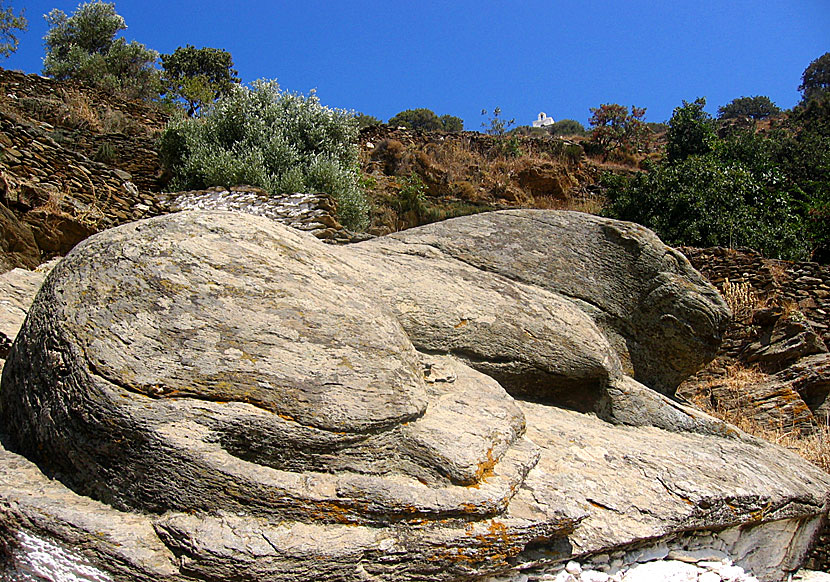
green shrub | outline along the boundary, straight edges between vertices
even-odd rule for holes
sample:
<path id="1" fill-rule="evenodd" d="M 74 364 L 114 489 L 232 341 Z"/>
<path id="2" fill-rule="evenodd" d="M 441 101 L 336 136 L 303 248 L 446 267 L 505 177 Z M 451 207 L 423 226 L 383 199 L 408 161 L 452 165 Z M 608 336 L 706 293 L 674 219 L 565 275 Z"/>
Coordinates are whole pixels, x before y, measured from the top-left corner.
<path id="1" fill-rule="evenodd" d="M 418 109 L 405 110 L 400 112 L 388 120 L 388 125 L 395 127 L 403 127 L 410 129 L 429 131 L 438 131 L 444 129 L 441 120 L 432 110 L 424 108 L 416 108 Z"/>
<path id="2" fill-rule="evenodd" d="M 571 119 L 564 119 L 551 124 L 547 129 L 550 134 L 556 136 L 584 136 L 587 132 L 586 128 L 578 121 Z"/>
<path id="3" fill-rule="evenodd" d="M 364 128 L 377 126 L 382 124 L 382 121 L 380 119 L 370 115 L 359 112 L 355 112 L 354 115 L 356 121 L 359 129 L 364 129 Z"/>
<path id="4" fill-rule="evenodd" d="M 718 108 L 718 119 L 731 119 L 747 117 L 757 120 L 764 119 L 781 113 L 781 109 L 776 106 L 767 96 L 755 96 L 751 97 L 742 97 L 734 99 L 726 105 Z"/>
<path id="5" fill-rule="evenodd" d="M 439 117 L 442 126 L 442 130 L 448 132 L 459 132 L 463 131 L 463 120 L 456 116 L 446 114 Z"/>
<path id="6" fill-rule="evenodd" d="M 703 110 L 706 104 L 705 98 L 699 98 L 692 102 L 683 101 L 683 105 L 675 109 L 669 123 L 667 134 L 668 143 L 666 147 L 667 158 L 672 161 L 682 160 L 691 155 L 705 154 L 711 151 L 713 144 L 717 138 L 713 121 L 710 115 Z"/>
<path id="7" fill-rule="evenodd" d="M 159 54 L 135 41 L 128 42 L 122 38 L 115 38 L 117 33 L 127 28 L 124 19 L 115 12 L 115 5 L 98 0 L 79 5 L 71 17 L 58 9 L 54 9 L 45 16 L 50 28 L 44 38 L 46 54 L 43 60 L 43 74 L 62 80 L 71 79 L 82 81 L 128 98 L 147 99 L 157 98 L 161 87 L 159 71 L 153 67 Z"/>
<path id="8" fill-rule="evenodd" d="M 95 161 L 108 164 L 116 160 L 117 154 L 113 145 L 109 142 L 102 142 L 98 147 L 93 157 Z"/>
<path id="9" fill-rule="evenodd" d="M 182 120 L 171 123 L 161 138 L 160 151 L 162 161 L 175 174 L 171 187 L 182 189 L 200 189 L 212 186 L 254 185 L 274 194 L 281 193 L 322 191 L 329 194 L 337 201 L 339 218 L 344 225 L 355 230 L 363 230 L 367 226 L 369 205 L 358 183 L 357 125 L 351 113 L 323 106 L 313 92 L 308 96 L 281 91 L 276 81 L 257 81 L 251 87 L 235 86 L 199 118 Z"/>
<path id="10" fill-rule="evenodd" d="M 413 171 L 409 177 L 403 177 L 401 186 L 396 203 L 396 210 L 401 217 L 409 213 L 413 214 L 417 222 L 421 221 L 425 214 L 426 208 L 426 186 L 418 175 Z"/>
<path id="11" fill-rule="evenodd" d="M 607 175 L 603 180 L 610 203 L 608 214 L 613 217 L 636 222 L 651 228 L 669 245 L 747 247 L 759 250 L 767 256 L 795 260 L 809 258 L 810 250 L 804 231 L 799 202 L 784 187 L 776 187 L 774 175 L 767 182 L 738 161 L 723 162 L 714 156 L 695 155 L 671 164 L 662 164 L 631 178 Z"/>

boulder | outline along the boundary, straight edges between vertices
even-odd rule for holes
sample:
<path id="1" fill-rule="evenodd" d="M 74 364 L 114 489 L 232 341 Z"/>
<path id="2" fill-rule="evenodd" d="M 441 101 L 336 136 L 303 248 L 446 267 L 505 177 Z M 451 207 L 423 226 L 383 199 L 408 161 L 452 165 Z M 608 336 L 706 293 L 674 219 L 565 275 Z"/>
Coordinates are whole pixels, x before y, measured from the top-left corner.
<path id="1" fill-rule="evenodd" d="M 58 571 L 84 572 L 82 580 L 396 580 L 466 580 L 521 571 L 539 572 L 567 560 L 652 545 L 678 543 L 703 531 L 708 546 L 758 570 L 763 580 L 779 580 L 798 563 L 827 506 L 830 477 L 786 451 L 684 407 L 626 375 L 620 353 L 593 308 L 544 287 L 478 267 L 430 245 L 403 243 L 398 239 L 338 248 L 260 217 L 222 212 L 184 212 L 121 226 L 86 239 L 53 269 L 37 296 L 7 360 L 0 391 L 0 530 L 10 571 L 55 579 Z M 662 322 L 674 330 L 678 321 L 708 321 L 683 310 L 719 313 L 703 291 L 686 300 L 661 296 L 675 315 Z M 745 550 L 775 534 L 782 542 L 763 555 Z M 527 229 L 548 232 L 551 221 L 521 218 Z M 674 275 L 671 289 L 697 289 Z M 516 264 L 528 262 L 520 246 L 513 250 Z M 717 331 L 710 326 L 690 338 Z M 50 564 L 36 561 L 46 551 Z"/>
<path id="2" fill-rule="evenodd" d="M 816 354 L 827 353 L 827 348 L 821 338 L 806 321 L 795 320 L 787 316 L 782 308 L 775 307 L 759 310 L 753 319 L 753 324 L 759 327 L 758 338 L 744 347 L 739 356 L 742 361 L 759 366 L 766 371 L 779 372 L 801 358 Z"/>
<path id="3" fill-rule="evenodd" d="M 695 271 L 683 255 L 665 245 L 648 229 L 632 223 L 611 220 L 575 212 L 529 210 L 515 210 L 481 214 L 431 224 L 388 236 L 407 245 L 432 246 L 446 256 L 484 271 L 497 273 L 509 279 L 559 294 L 588 314 L 605 334 L 622 362 L 624 371 L 642 383 L 670 396 L 680 383 L 714 357 L 729 317 L 729 310 L 714 287 Z"/>

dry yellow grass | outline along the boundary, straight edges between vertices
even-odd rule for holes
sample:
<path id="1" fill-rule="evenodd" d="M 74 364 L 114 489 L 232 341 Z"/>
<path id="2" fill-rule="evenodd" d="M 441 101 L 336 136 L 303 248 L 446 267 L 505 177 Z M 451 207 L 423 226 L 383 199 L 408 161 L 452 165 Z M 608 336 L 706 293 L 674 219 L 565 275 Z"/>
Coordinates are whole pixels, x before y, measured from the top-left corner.
<path id="1" fill-rule="evenodd" d="M 707 390 L 701 391 L 701 396 L 692 403 L 709 414 L 736 426 L 745 432 L 787 448 L 814 464 L 826 472 L 830 473 L 830 424 L 824 418 L 815 431 L 806 434 L 794 427 L 782 426 L 774 428 L 758 424 L 749 412 L 751 399 L 750 390 L 752 386 L 765 380 L 767 376 L 757 369 L 736 364 L 727 368 L 726 378 L 717 381 L 721 387 L 725 381 L 725 388 L 720 391 L 726 395 L 714 403 L 706 396 Z"/>

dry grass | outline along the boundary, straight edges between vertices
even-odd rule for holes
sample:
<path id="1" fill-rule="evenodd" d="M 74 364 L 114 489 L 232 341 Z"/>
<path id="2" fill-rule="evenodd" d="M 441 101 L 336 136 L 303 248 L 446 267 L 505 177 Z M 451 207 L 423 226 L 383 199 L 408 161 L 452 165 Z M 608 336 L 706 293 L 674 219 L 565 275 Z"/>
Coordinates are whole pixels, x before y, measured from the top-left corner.
<path id="1" fill-rule="evenodd" d="M 40 211 L 50 216 L 72 220 L 93 230 L 97 230 L 106 216 L 102 209 L 112 194 L 110 186 L 106 184 L 107 190 L 106 200 L 102 201 L 94 184 L 89 176 L 84 175 L 89 183 L 91 203 L 84 203 L 77 200 L 66 187 L 60 190 L 51 190 L 46 200 L 41 204 L 33 209 L 33 211 Z"/>
<path id="2" fill-rule="evenodd" d="M 727 277 L 721 287 L 721 294 L 732 312 L 734 319 L 738 321 L 747 321 L 751 320 L 752 314 L 757 310 L 761 302 L 759 295 L 755 291 L 750 283 L 742 281 L 738 282 L 731 282 Z"/>
<path id="3" fill-rule="evenodd" d="M 698 398 L 692 403 L 705 412 L 737 427 L 747 433 L 782 446 L 801 456 L 830 474 L 830 425 L 825 418 L 813 432 L 806 434 L 797 428 L 790 426 L 769 427 L 758 424 L 753 418 L 750 392 L 752 386 L 763 381 L 768 377 L 757 369 L 736 364 L 727 368 L 726 376 L 710 383 L 710 389 L 701 390 Z M 720 398 L 714 400 L 709 396 L 711 385 L 717 383 Z"/>
<path id="4" fill-rule="evenodd" d="M 64 109 L 62 113 L 63 118 L 61 124 L 69 127 L 84 128 L 94 131 L 100 131 L 101 127 L 101 123 L 98 114 L 94 108 L 86 94 L 74 89 L 65 89 L 62 96 L 63 98 Z"/>

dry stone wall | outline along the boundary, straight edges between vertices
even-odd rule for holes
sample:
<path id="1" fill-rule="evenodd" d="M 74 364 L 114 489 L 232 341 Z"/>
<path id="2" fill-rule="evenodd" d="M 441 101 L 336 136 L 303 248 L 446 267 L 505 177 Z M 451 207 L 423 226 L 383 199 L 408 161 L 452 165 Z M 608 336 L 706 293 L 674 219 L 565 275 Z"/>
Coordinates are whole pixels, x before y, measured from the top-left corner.
<path id="1" fill-rule="evenodd" d="M 830 267 L 813 262 L 792 262 L 768 259 L 753 251 L 728 249 L 719 247 L 704 249 L 681 247 L 682 251 L 697 269 L 721 290 L 727 278 L 731 283 L 748 283 L 760 301 L 776 296 L 794 303 L 810 325 L 819 333 L 825 342 L 830 341 Z"/>

